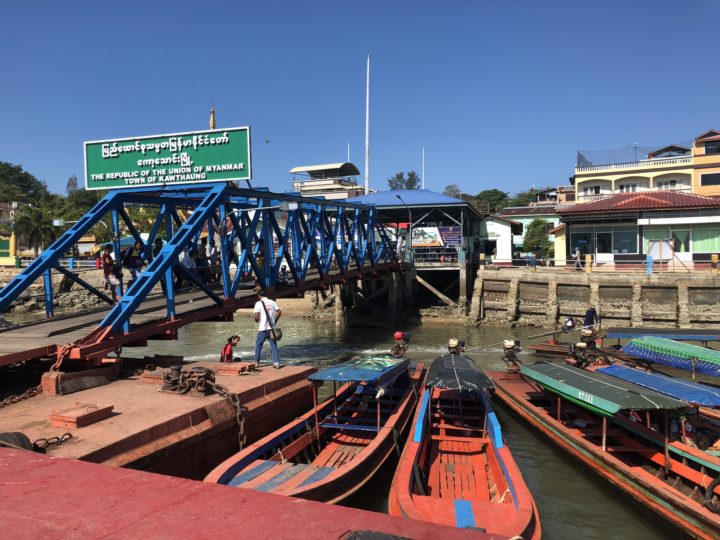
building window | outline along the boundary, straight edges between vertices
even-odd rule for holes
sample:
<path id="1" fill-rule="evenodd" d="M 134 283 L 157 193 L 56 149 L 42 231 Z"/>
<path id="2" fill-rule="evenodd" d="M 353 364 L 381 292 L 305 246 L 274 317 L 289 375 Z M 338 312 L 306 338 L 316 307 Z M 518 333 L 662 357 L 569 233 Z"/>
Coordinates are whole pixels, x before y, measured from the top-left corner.
<path id="1" fill-rule="evenodd" d="M 704 143 L 705 153 L 706 154 L 720 154 L 720 141 L 709 141 Z"/>
<path id="2" fill-rule="evenodd" d="M 620 184 L 619 189 L 620 193 L 625 193 L 636 192 L 637 190 L 637 184 L 633 183 L 634 184 Z"/>
<path id="3" fill-rule="evenodd" d="M 634 254 L 638 253 L 638 230 L 636 226 L 629 225 L 625 224 L 608 227 L 571 227 L 570 234 L 570 248 L 571 252 L 577 247 L 585 253 L 611 254 Z"/>
<path id="4" fill-rule="evenodd" d="M 710 174 L 702 174 L 700 177 L 700 184 L 702 187 L 711 186 L 720 186 L 720 173 L 712 173 Z"/>
<path id="5" fill-rule="evenodd" d="M 676 189 L 677 185 L 677 180 L 668 180 L 664 181 L 658 181 L 657 186 L 659 190 L 672 190 Z"/>
<path id="6" fill-rule="evenodd" d="M 614 229 L 612 235 L 612 253 L 637 253 L 637 229 L 627 229 L 629 230 Z"/>

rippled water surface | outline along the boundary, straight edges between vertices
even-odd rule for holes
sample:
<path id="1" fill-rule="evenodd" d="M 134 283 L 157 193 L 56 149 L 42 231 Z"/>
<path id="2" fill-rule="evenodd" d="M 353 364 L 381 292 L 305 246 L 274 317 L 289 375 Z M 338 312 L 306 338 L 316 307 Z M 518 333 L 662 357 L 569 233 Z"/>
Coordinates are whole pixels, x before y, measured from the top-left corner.
<path id="1" fill-rule="evenodd" d="M 677 539 L 680 535 L 635 501 L 595 475 L 547 440 L 508 410 L 497 404 L 496 408 L 511 450 L 538 505 L 545 538 L 561 540 L 618 539 Z M 320 322 L 298 318 L 286 318 L 281 321 L 284 335 L 281 345 L 282 361 L 294 364 L 328 365 L 360 354 L 385 353 L 392 344 L 392 336 L 387 330 L 363 328 L 337 330 L 333 322 Z M 147 354 L 179 354 L 190 360 L 212 360 L 218 358 L 221 348 L 229 335 L 237 333 L 241 336 L 240 346 L 235 350 L 244 358 L 251 359 L 257 326 L 247 316 L 240 316 L 234 323 L 199 323 L 181 329 L 179 341 L 151 343 L 150 348 L 137 350 L 139 356 Z M 520 338 L 541 333 L 536 329 L 467 328 L 460 325 L 428 324 L 411 329 L 412 339 L 408 355 L 411 360 L 429 362 L 441 354 L 449 337 L 465 339 L 469 348 L 495 344 L 507 338 Z M 378 511 L 386 511 L 387 495 L 395 463 L 389 463 L 381 469 L 379 474 L 349 501 L 350 505 Z M 499 346 L 495 345 L 485 349 L 467 353 L 483 368 L 504 369 Z M 269 361 L 267 345 L 264 360 Z M 125 352 L 132 357 L 133 353 L 130 349 Z M 525 357 L 530 361 L 532 354 Z"/>

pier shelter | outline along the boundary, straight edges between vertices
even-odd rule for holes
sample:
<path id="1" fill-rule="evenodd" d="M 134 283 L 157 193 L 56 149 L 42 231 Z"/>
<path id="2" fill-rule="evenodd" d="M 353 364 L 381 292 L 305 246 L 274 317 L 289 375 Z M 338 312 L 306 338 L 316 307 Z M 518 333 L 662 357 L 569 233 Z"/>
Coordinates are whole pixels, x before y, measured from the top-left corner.
<path id="1" fill-rule="evenodd" d="M 584 254 L 590 254 L 596 264 L 644 264 L 649 253 L 657 260 L 670 261 L 689 270 L 698 264 L 710 264 L 712 254 L 720 253 L 720 198 L 709 197 L 674 191 L 623 193 L 590 202 L 570 206 L 557 210 L 565 227 L 566 255 L 568 260 L 576 248 Z M 653 249 L 652 244 L 659 242 L 665 246 L 665 253 L 660 255 Z"/>
<path id="2" fill-rule="evenodd" d="M 488 237 L 483 222 L 486 216 L 466 201 L 426 189 L 382 191 L 350 199 L 346 202 L 372 205 L 376 207 L 379 216 L 395 237 L 397 251 L 402 254 L 407 262 L 412 261 L 417 272 L 417 281 L 447 305 L 464 304 L 472 290 L 472 282 L 479 259 L 479 255 L 485 251 L 484 240 Z"/>

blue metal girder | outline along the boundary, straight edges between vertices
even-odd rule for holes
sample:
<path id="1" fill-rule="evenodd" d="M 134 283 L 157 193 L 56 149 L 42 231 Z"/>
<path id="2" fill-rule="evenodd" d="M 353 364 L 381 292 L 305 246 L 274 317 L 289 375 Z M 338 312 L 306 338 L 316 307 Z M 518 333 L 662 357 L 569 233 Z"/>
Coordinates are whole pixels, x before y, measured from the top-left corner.
<path id="1" fill-rule="evenodd" d="M 315 199 L 303 199 L 291 194 L 275 194 L 263 189 L 242 189 L 230 184 L 209 184 L 167 188 L 152 187 L 112 191 L 65 233 L 34 262 L 0 291 L 0 314 L 32 283 L 43 276 L 48 315 L 52 316 L 53 293 L 51 283 L 52 270 L 59 268 L 59 260 L 104 214 L 111 212 L 115 261 L 120 261 L 120 223 L 124 223 L 134 238 L 139 239 L 140 233 L 125 208 L 126 204 L 154 205 L 161 210 L 151 229 L 145 256 L 150 257 L 151 244 L 163 227 L 168 241 L 148 267 L 125 293 L 118 287 L 121 298 L 100 324 L 98 336 L 129 330 L 130 318 L 159 280 L 164 280 L 167 303 L 167 317 L 171 320 L 175 317 L 173 278 L 173 265 L 178 265 L 178 255 L 187 247 L 195 244 L 204 228 L 220 232 L 221 268 L 223 279 L 223 298 L 196 279 L 189 279 L 218 304 L 235 297 L 244 273 L 248 272 L 267 287 L 275 287 L 280 267 L 286 261 L 295 284 L 301 286 L 312 268 L 316 269 L 322 282 L 336 262 L 339 274 L 347 274 L 351 260 L 360 268 L 367 263 L 374 268 L 380 262 L 395 261 L 395 256 L 382 223 L 378 221 L 374 207 Z M 277 219 L 281 202 L 296 201 L 299 208 L 288 211 L 284 231 Z M 235 277 L 229 272 L 230 248 L 237 240 L 240 244 Z M 76 282 L 107 301 L 108 297 L 76 276 Z M 264 247 L 262 266 L 258 254 L 261 239 Z M 178 207 L 189 217 L 184 220 L 178 211 Z M 232 232 L 227 230 L 231 222 Z"/>
<path id="2" fill-rule="evenodd" d="M 123 326 L 152 290 L 155 285 L 178 259 L 179 255 L 195 234 L 198 228 L 203 227 L 209 215 L 224 201 L 226 185 L 216 185 L 209 190 L 204 198 L 184 224 L 177 230 L 173 236 L 163 247 L 147 268 L 129 288 L 125 295 L 119 300 L 104 319 L 99 324 L 99 328 L 109 328 L 113 332 L 120 332 Z"/>
<path id="3" fill-rule="evenodd" d="M 44 250 L 30 265 L 17 275 L 4 287 L 0 291 L 0 314 L 4 313 L 16 298 L 45 273 L 49 278 L 51 269 L 58 265 L 59 259 L 76 244 L 79 240 L 91 227 L 97 223 L 104 214 L 117 204 L 118 198 L 118 192 L 109 192 L 103 199 L 59 237 L 53 244 Z M 52 291 L 46 291 L 46 300 L 50 298 L 50 311 L 47 315 L 52 316 Z"/>

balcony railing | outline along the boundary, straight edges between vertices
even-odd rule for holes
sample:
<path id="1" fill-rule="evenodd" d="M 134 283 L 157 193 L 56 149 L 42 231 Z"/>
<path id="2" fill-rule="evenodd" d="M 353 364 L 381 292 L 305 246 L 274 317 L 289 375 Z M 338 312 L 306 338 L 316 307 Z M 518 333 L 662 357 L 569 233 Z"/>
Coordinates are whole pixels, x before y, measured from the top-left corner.
<path id="1" fill-rule="evenodd" d="M 645 193 L 670 192 L 676 192 L 691 193 L 693 189 L 689 186 L 680 186 L 672 188 L 665 188 L 659 189 L 659 188 L 639 190 L 634 192 L 630 192 L 617 190 L 613 192 L 608 192 L 597 194 L 579 194 L 577 197 L 577 202 L 589 202 L 598 200 L 613 196 L 622 193 L 636 193 L 634 194 Z"/>
<path id="2" fill-rule="evenodd" d="M 643 160 L 632 162 L 612 164 L 595 165 L 584 167 L 576 167 L 576 173 L 599 172 L 618 171 L 630 169 L 662 168 L 670 166 L 687 165 L 692 163 L 692 156 L 680 156 L 676 157 L 664 158 L 659 159 Z"/>

